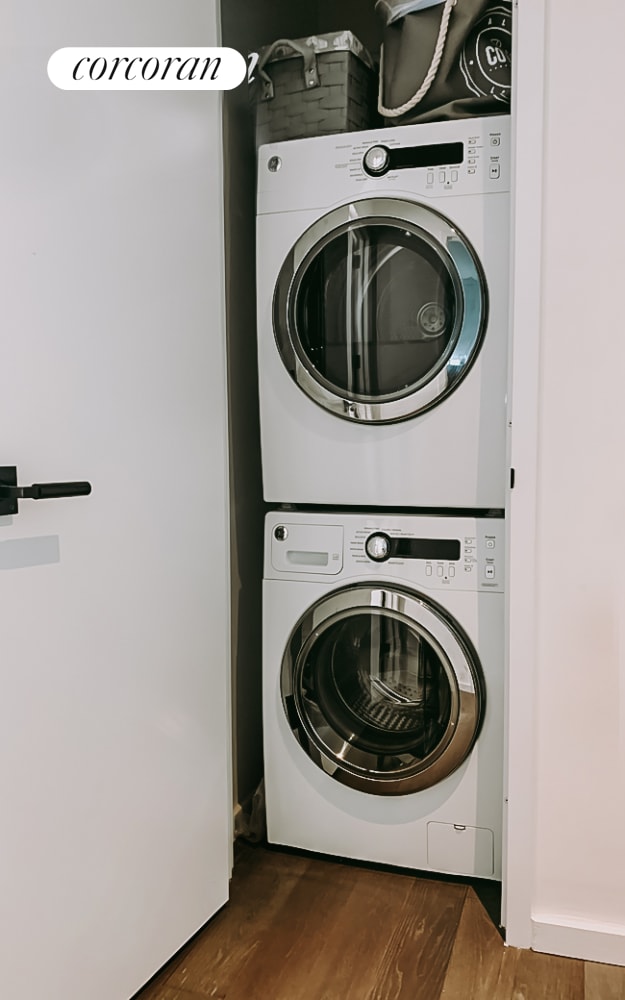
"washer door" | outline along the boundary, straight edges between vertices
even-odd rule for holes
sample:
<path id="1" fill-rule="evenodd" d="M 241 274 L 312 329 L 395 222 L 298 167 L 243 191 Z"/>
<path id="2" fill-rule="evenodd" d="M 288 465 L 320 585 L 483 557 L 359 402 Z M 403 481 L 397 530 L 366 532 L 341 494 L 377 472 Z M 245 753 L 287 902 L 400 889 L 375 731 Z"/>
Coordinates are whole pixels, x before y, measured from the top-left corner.
<path id="1" fill-rule="evenodd" d="M 273 315 L 275 337 L 282 360 L 296 383 L 311 399 L 338 416 L 362 422 L 383 423 L 405 420 L 440 403 L 457 385 L 473 363 L 480 347 L 487 315 L 486 286 L 481 266 L 470 244 L 451 222 L 427 207 L 403 200 L 379 198 L 354 202 L 328 213 L 301 236 L 282 266 L 275 289 Z"/>
<path id="2" fill-rule="evenodd" d="M 283 705 L 292 731 L 312 761 L 338 781 L 367 793 L 396 795 L 413 793 L 438 783 L 452 773 L 468 755 L 477 737 L 484 708 L 484 686 L 477 655 L 463 631 L 439 606 L 417 594 L 394 587 L 372 583 L 342 588 L 321 599 L 298 621 L 283 656 L 281 678 Z"/>

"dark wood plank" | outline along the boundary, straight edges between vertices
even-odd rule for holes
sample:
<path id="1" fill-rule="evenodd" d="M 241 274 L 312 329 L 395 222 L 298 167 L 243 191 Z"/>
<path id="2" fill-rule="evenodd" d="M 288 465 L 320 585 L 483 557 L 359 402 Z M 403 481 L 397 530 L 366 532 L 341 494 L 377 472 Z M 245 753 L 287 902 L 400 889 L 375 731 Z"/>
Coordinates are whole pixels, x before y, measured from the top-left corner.
<path id="1" fill-rule="evenodd" d="M 505 946 L 496 928 L 471 888 L 467 894 L 445 978 L 441 998 L 467 997 L 471 1000 L 493 1000 L 499 979 Z"/>
<path id="2" fill-rule="evenodd" d="M 210 997 L 228 996 L 228 1000 L 253 1000 L 257 997 L 287 1000 L 433 1000 L 439 993 L 467 891 L 464 885 L 423 881 L 412 877 L 260 849 L 244 874 L 238 865 L 229 905 L 211 922 L 167 980 L 167 986 Z"/>
<path id="3" fill-rule="evenodd" d="M 212 997 L 220 997 L 223 984 L 237 983 L 244 979 L 246 966 L 255 961 L 262 950 L 265 938 L 280 933 L 279 926 L 287 920 L 289 897 L 295 892 L 311 863 L 308 858 L 291 855 L 279 855 L 260 849 L 243 863 L 238 865 L 231 884 L 230 902 L 207 926 L 196 939 L 194 945 L 177 965 L 168 981 L 169 986 Z M 228 995 L 230 1000 L 240 995 L 235 986 Z"/>
<path id="4" fill-rule="evenodd" d="M 524 1000 L 524 995 L 514 993 L 515 987 L 517 968 L 519 957 L 522 953 L 520 950 L 512 948 L 505 948 L 502 956 L 500 969 L 496 987 L 492 995 L 492 1000 Z M 532 1000 L 542 1000 L 542 995 L 532 997 Z"/>
<path id="5" fill-rule="evenodd" d="M 414 880 L 403 912 L 398 913 L 395 926 L 388 926 L 388 942 L 376 987 L 370 995 L 371 1000 L 437 1000 L 441 992 L 466 896 L 467 888 L 460 884 Z"/>
<path id="6" fill-rule="evenodd" d="M 499 979 L 493 1000 L 574 1000 L 584 1000 L 584 962 L 530 951 L 507 948 L 503 956 Z"/>
<path id="7" fill-rule="evenodd" d="M 139 1000 L 359 1000 L 625 1000 L 625 969 L 588 963 L 505 947 L 498 933 L 472 889 L 460 883 L 423 879 L 258 847 L 238 850 L 230 902 L 139 996 Z"/>
<path id="8" fill-rule="evenodd" d="M 320 979 L 317 953 L 328 940 L 336 910 L 350 889 L 350 879 L 342 866 L 322 861 L 313 861 L 300 877 L 284 904 L 275 907 L 272 922 L 258 927 L 258 947 L 248 962 L 230 978 L 220 980 L 219 984 L 230 1000 L 245 1000 L 249 997 L 269 997 L 273 1000 L 298 1000 L 305 996 L 312 978 Z"/>
<path id="9" fill-rule="evenodd" d="M 232 1000 L 242 1000 L 262 982 L 265 996 L 277 1000 L 364 1000 L 375 986 L 378 968 L 383 959 L 387 943 L 387 934 L 405 905 L 411 890 L 411 881 L 402 876 L 324 863 L 320 869 L 318 861 L 314 868 L 307 872 L 288 904 L 288 909 L 265 940 L 262 952 L 254 963 L 249 965 L 243 978 L 237 981 Z"/>
<path id="10" fill-rule="evenodd" d="M 206 995 L 203 994 L 191 993 L 185 990 L 180 990 L 161 985 L 160 987 L 149 988 L 147 992 L 145 991 L 140 994 L 142 1000 L 206 1000 Z M 216 996 L 213 1000 L 219 1000 Z"/>
<path id="11" fill-rule="evenodd" d="M 191 942 L 181 948 L 176 954 L 132 1000 L 161 1000 L 161 995 L 165 989 L 173 973 L 181 963 L 185 961 L 196 949 L 197 943 L 202 934 L 206 934 L 215 921 L 223 919 L 224 909 L 220 914 L 207 924 L 203 931 L 193 937 Z M 235 882 L 237 886 L 244 885 L 255 864 L 254 848 L 244 842 L 235 843 L 234 860 L 236 873 Z"/>
<path id="12" fill-rule="evenodd" d="M 586 962 L 584 970 L 585 988 L 585 1000 L 625 1000 L 625 967 L 615 966 Z"/>
<path id="13" fill-rule="evenodd" d="M 167 981 L 173 969 L 177 963 L 178 956 L 166 965 L 135 997 L 134 1000 L 161 1000 L 165 995 L 167 987 Z"/>

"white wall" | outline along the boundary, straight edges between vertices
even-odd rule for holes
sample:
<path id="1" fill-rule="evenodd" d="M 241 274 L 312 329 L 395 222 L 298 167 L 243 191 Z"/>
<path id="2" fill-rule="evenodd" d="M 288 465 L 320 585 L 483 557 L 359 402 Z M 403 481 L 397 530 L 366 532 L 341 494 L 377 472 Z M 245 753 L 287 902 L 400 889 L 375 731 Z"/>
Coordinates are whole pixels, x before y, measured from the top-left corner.
<path id="1" fill-rule="evenodd" d="M 535 610 L 535 741 L 529 718 L 525 719 L 534 790 L 535 823 L 526 832 L 534 842 L 523 858 L 530 870 L 532 946 L 542 950 L 625 964 L 625 593 L 622 564 L 625 553 L 625 321 L 623 317 L 625 200 L 622 176 L 625 165 L 625 136 L 621 98 L 625 7 L 617 0 L 610 0 L 596 8 L 563 0 L 546 2 L 542 258 L 536 469 L 516 469 L 519 476 L 537 477 L 535 497 L 528 497 L 526 507 L 536 504 L 536 548 L 528 547 L 525 568 L 535 559 L 535 594 L 524 595 L 530 617 Z M 516 374 L 513 442 L 531 432 L 530 397 L 522 368 Z M 513 700 L 511 769 L 522 765 Z M 520 184 L 531 171 L 531 150 L 519 147 Z M 512 633 L 521 623 L 523 596 L 513 592 Z M 512 687 L 521 685 L 523 664 L 511 653 Z M 521 0 L 521 19 L 534 17 L 531 0 Z M 517 879 L 517 859 L 510 855 L 510 892 Z M 534 330 L 517 325 L 515 337 L 534 337 Z M 512 505 L 513 556 L 515 542 L 515 499 Z M 515 927 L 512 943 L 525 943 Z M 516 295 L 524 295 L 522 273 Z M 512 774 L 512 789 L 522 788 Z"/>

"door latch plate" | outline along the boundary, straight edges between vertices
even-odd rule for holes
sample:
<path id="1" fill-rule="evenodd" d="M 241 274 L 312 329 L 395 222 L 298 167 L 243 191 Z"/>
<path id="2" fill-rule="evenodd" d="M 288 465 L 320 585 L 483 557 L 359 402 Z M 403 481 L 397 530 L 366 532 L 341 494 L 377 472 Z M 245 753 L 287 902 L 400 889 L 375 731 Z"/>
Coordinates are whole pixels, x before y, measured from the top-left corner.
<path id="1" fill-rule="evenodd" d="M 10 486 L 17 487 L 17 467 L 0 467 L 0 483 Z M 0 516 L 10 516 L 18 513 L 18 502 L 17 498 L 0 498 Z"/>

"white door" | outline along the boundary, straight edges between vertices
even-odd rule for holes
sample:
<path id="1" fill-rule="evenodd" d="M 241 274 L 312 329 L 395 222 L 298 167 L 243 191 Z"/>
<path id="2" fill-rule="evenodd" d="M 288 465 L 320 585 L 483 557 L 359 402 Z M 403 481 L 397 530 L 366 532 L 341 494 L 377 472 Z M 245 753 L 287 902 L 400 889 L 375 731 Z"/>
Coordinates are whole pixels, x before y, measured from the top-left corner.
<path id="1" fill-rule="evenodd" d="M 0 518 L 0 962 L 3 995 L 19 1000 L 126 1000 L 223 904 L 228 893 L 230 801 L 228 695 L 227 479 L 222 251 L 220 95 L 213 93 L 70 93 L 55 89 L 46 78 L 47 59 L 55 49 L 70 45 L 215 45 L 216 17 L 214 0 L 113 0 L 99 5 L 78 0 L 7 0 L 1 36 L 1 145 L 0 466 L 18 466 L 18 483 L 89 479 L 92 495 L 73 499 L 21 500 L 17 516 Z"/>

